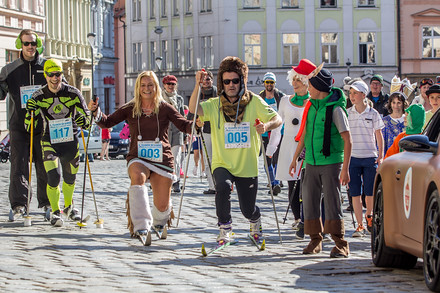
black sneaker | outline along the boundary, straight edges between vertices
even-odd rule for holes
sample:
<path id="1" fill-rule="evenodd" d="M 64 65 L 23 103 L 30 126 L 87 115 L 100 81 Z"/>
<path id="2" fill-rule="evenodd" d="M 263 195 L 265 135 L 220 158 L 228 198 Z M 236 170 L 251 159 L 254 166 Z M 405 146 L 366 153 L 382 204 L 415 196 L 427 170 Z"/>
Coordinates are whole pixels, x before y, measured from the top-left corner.
<path id="1" fill-rule="evenodd" d="M 351 205 L 349 205 L 346 209 L 345 211 L 350 212 L 354 211 L 353 210 L 353 206 Z"/>
<path id="2" fill-rule="evenodd" d="M 64 208 L 63 211 L 64 215 L 68 218 L 73 221 L 80 221 L 81 219 L 80 215 L 79 210 L 75 208 L 71 208 L 71 206 Z"/>
<path id="3" fill-rule="evenodd" d="M 180 193 L 181 191 L 180 186 L 180 182 L 178 181 L 174 183 L 173 184 L 173 192 L 176 193 Z"/>
<path id="4" fill-rule="evenodd" d="M 215 194 L 216 192 L 216 191 L 212 189 L 208 189 L 208 190 L 203 191 L 203 194 Z"/>
<path id="5" fill-rule="evenodd" d="M 273 195 L 276 196 L 281 192 L 281 188 L 280 185 L 276 184 L 278 185 L 274 185 L 272 189 Z M 271 194 L 270 189 L 268 193 L 269 194 Z"/>
<path id="6" fill-rule="evenodd" d="M 56 211 L 52 213 L 50 222 L 52 226 L 58 227 L 62 227 L 63 225 L 63 219 L 61 218 L 61 214 L 59 210 Z"/>
<path id="7" fill-rule="evenodd" d="M 298 227 L 298 231 L 296 233 L 296 237 L 299 239 L 303 240 L 304 238 L 304 224 L 305 223 L 301 222 L 296 226 Z"/>

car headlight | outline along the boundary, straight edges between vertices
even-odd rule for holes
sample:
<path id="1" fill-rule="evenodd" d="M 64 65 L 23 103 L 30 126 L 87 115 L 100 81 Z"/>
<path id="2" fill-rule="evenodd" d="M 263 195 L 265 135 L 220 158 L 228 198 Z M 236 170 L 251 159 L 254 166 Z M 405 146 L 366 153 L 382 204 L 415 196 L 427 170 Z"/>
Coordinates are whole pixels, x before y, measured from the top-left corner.
<path id="1" fill-rule="evenodd" d="M 127 139 L 120 139 L 119 142 L 119 144 L 128 144 L 129 142 L 129 140 Z"/>

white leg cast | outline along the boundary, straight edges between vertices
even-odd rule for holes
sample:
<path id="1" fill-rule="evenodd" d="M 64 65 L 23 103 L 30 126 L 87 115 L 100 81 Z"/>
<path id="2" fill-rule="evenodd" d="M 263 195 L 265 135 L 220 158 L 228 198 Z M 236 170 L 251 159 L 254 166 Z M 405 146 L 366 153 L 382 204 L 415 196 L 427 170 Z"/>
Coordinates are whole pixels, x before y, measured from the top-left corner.
<path id="1" fill-rule="evenodd" d="M 152 219 L 153 219 L 149 203 L 148 194 L 148 188 L 144 185 L 132 185 L 129 189 L 129 194 L 130 216 L 134 226 L 134 231 L 145 230 L 150 230 L 152 223 Z"/>
<path id="2" fill-rule="evenodd" d="M 159 211 L 154 205 L 152 210 L 153 218 L 153 226 L 157 226 L 157 225 L 161 226 L 165 226 L 170 216 L 171 210 L 171 205 L 169 205 L 168 209 L 163 212 Z"/>

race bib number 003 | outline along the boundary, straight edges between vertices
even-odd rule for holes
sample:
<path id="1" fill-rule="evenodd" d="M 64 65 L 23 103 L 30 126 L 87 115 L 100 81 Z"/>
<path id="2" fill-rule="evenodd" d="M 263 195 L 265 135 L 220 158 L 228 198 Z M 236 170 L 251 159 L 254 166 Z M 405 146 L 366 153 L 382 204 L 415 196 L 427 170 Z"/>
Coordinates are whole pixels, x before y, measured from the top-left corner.
<path id="1" fill-rule="evenodd" d="M 52 144 L 67 142 L 73 141 L 73 132 L 72 119 L 70 118 L 66 118 L 64 119 L 60 119 L 50 120 L 49 123 L 49 131 L 51 143 Z"/>
<path id="2" fill-rule="evenodd" d="M 40 88 L 40 85 L 29 85 L 31 86 L 26 86 L 20 87 L 21 109 L 22 108 L 26 108 L 26 104 L 28 100 L 32 97 L 32 95 L 36 90 Z"/>
<path id="3" fill-rule="evenodd" d="M 250 122 L 243 122 L 234 126 L 235 123 L 227 122 L 225 125 L 225 149 L 236 148 L 250 148 L 251 144 L 250 143 Z"/>
<path id="4" fill-rule="evenodd" d="M 162 144 L 161 142 L 147 141 L 138 141 L 138 157 L 146 159 L 152 161 L 161 163 L 163 160 L 163 151 Z"/>

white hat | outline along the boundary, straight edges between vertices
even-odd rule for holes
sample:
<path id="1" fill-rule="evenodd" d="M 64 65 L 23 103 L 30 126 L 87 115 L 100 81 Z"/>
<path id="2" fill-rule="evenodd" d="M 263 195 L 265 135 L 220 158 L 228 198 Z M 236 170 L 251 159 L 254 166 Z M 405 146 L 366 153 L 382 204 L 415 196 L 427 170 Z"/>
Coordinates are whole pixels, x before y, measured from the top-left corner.
<path id="1" fill-rule="evenodd" d="M 354 81 L 350 86 L 350 88 L 352 88 L 359 92 L 361 92 L 367 95 L 369 90 L 368 85 L 363 81 Z"/>

